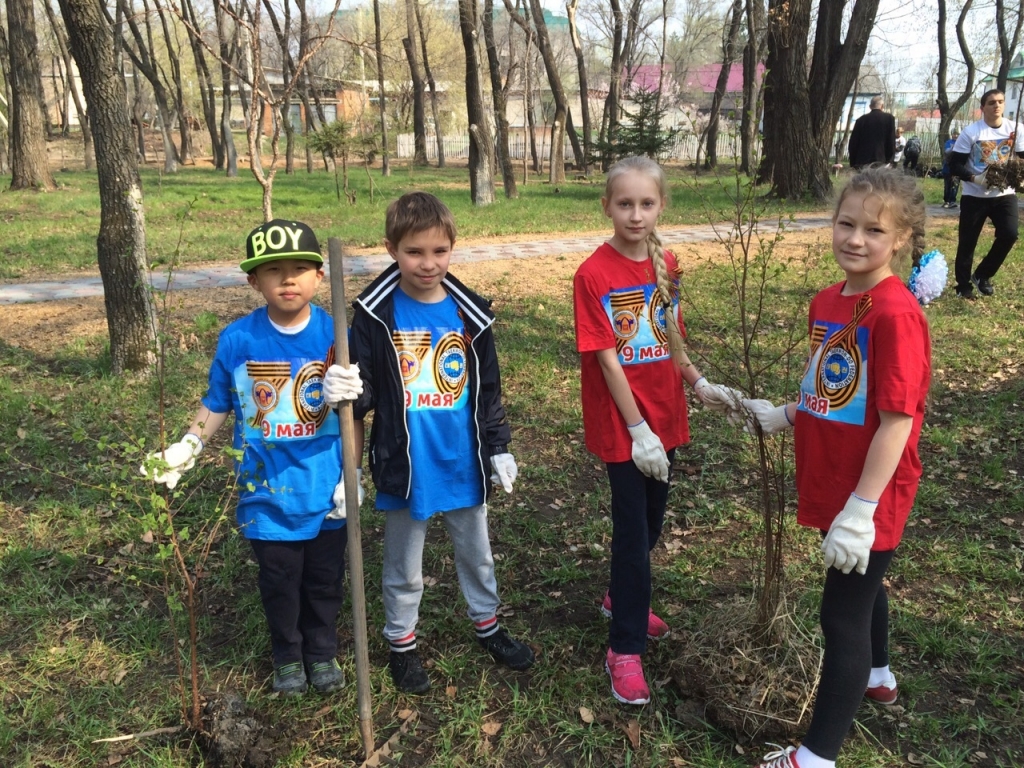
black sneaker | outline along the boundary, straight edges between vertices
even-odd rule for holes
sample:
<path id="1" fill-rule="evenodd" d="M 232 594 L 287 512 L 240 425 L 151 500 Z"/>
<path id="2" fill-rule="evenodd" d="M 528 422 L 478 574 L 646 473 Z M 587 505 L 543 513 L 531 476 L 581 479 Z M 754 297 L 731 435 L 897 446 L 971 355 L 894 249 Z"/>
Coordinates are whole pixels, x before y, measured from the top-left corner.
<path id="1" fill-rule="evenodd" d="M 499 627 L 493 634 L 482 638 L 477 638 L 480 645 L 490 653 L 494 660 L 507 666 L 516 671 L 523 671 L 529 668 L 534 662 L 534 655 L 532 650 L 525 644 L 511 637 L 503 627 Z"/>
<path id="2" fill-rule="evenodd" d="M 398 689 L 404 692 L 412 694 L 424 694 L 431 688 L 429 679 L 416 650 L 412 650 L 400 653 L 391 650 L 389 658 L 389 668 L 393 682 Z"/>
<path id="3" fill-rule="evenodd" d="M 341 689 L 345 683 L 344 674 L 336 658 L 326 661 L 319 661 L 308 664 L 308 680 L 315 690 L 321 693 L 329 693 Z"/>
<path id="4" fill-rule="evenodd" d="M 301 662 L 291 662 L 275 667 L 272 690 L 284 697 L 296 696 L 306 692 L 307 688 L 307 680 L 305 671 Z"/>
<path id="5" fill-rule="evenodd" d="M 964 287 L 956 287 L 955 292 L 956 296 L 969 301 L 973 301 L 977 298 L 971 285 Z"/>
<path id="6" fill-rule="evenodd" d="M 975 275 L 972 275 L 972 283 L 980 293 L 986 296 L 990 296 L 994 294 L 994 289 L 989 279 L 985 278 L 979 278 Z"/>

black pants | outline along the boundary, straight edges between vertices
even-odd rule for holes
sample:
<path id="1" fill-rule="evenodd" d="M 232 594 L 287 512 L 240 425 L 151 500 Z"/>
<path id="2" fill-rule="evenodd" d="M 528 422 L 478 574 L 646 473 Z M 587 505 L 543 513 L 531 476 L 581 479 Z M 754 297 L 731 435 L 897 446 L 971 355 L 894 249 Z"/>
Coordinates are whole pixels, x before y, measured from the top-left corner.
<path id="1" fill-rule="evenodd" d="M 659 539 L 664 521 L 669 485 L 645 476 L 632 461 L 606 464 L 610 483 L 613 530 L 611 548 L 610 584 L 609 588 L 613 616 L 609 631 L 609 646 L 614 652 L 622 654 L 644 654 L 647 643 L 647 623 L 652 591 L 651 582 L 650 553 Z M 675 450 L 668 450 L 668 458 L 671 465 Z"/>
<path id="2" fill-rule="evenodd" d="M 315 539 L 302 541 L 249 540 L 259 564 L 259 590 L 270 633 L 275 666 L 297 661 L 315 662 L 334 659 L 338 649 L 336 621 L 344 599 L 343 584 L 347 527 L 333 530 L 323 530 Z"/>
<path id="3" fill-rule="evenodd" d="M 995 237 L 989 252 L 973 271 L 979 280 L 993 278 L 1018 238 L 1018 222 L 1019 218 L 1016 194 L 1003 195 L 996 197 L 976 197 L 965 193 L 961 198 L 960 209 L 958 246 L 955 263 L 956 288 L 963 291 L 970 287 L 975 249 L 986 219 L 992 220 L 995 230 Z"/>
<path id="4" fill-rule="evenodd" d="M 819 757 L 835 761 L 867 688 L 871 668 L 888 666 L 888 600 L 883 580 L 895 551 L 883 552 L 871 551 L 866 575 L 861 575 L 854 571 L 847 575 L 835 568 L 828 568 L 826 575 L 820 617 L 825 645 L 823 667 L 809 731 L 802 743 Z"/>
<path id="5" fill-rule="evenodd" d="M 917 155 L 911 155 L 904 152 L 903 165 L 904 170 L 910 170 L 916 174 L 918 166 L 919 156 Z"/>

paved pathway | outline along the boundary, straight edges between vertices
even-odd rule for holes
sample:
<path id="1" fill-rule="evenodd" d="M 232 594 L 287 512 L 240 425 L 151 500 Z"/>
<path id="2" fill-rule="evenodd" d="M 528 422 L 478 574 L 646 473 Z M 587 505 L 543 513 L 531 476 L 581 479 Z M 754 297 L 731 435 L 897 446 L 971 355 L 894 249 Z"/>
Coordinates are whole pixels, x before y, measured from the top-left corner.
<path id="1" fill-rule="evenodd" d="M 525 242 L 485 244 L 456 248 L 452 262 L 457 263 L 530 258 L 580 252 L 591 252 L 607 239 L 607 234 L 571 238 L 541 239 Z M 56 281 L 0 285 L 0 305 L 72 299 L 103 296 L 101 277 L 87 277 Z M 245 275 L 235 265 L 200 268 L 182 268 L 173 273 L 170 289 L 181 290 L 246 285 Z M 659 231 L 666 245 L 712 241 L 717 237 L 712 225 L 667 228 Z M 377 274 L 392 261 L 386 252 L 364 256 L 349 256 L 345 260 L 346 274 L 356 275 Z M 800 231 L 830 226 L 831 220 L 826 216 L 801 216 L 786 225 L 788 231 Z M 158 271 L 152 274 L 154 288 L 163 290 L 167 285 L 167 273 Z M 931 216 L 957 216 L 957 211 L 944 209 L 940 206 L 928 206 Z"/>

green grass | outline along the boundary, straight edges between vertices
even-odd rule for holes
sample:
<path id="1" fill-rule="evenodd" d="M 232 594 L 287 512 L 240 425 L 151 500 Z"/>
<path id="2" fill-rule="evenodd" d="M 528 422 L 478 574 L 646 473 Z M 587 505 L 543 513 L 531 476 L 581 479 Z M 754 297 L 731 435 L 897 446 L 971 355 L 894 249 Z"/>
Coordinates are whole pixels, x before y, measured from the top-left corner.
<path id="1" fill-rule="evenodd" d="M 655 607 L 670 621 L 675 634 L 649 651 L 645 664 L 654 687 L 651 705 L 632 709 L 612 702 L 601 663 L 607 628 L 597 609 L 607 578 L 611 526 L 605 471 L 583 446 L 569 280 L 551 278 L 540 301 L 517 282 L 521 262 L 495 263 L 491 281 L 506 399 L 521 475 L 514 495 L 495 495 L 489 515 L 505 624 L 537 649 L 537 666 L 524 675 L 499 669 L 475 645 L 457 583 L 451 546 L 440 524 L 433 525 L 424 557 L 425 589 L 419 629 L 434 688 L 421 699 L 396 694 L 388 678 L 380 596 L 382 515 L 364 507 L 363 521 L 374 727 L 379 744 L 396 730 L 402 709 L 417 708 L 432 725 L 419 742 L 408 738 L 400 766 L 678 766 L 745 768 L 766 750 L 708 722 L 675 668 L 689 638 L 730 596 L 749 594 L 757 555 L 754 460 L 748 439 L 702 407 L 691 408 L 692 444 L 679 452 L 663 540 L 679 546 L 655 551 Z M 157 441 L 155 381 L 110 376 L 103 337 L 56 341 L 51 351 L 34 352 L 0 343 L 0 584 L 0 764 L 14 766 L 209 766 L 201 741 L 184 732 L 110 744 L 94 740 L 179 725 L 174 648 L 156 545 L 146 543 L 153 524 L 150 487 L 136 475 L 140 455 Z M 947 295 L 926 310 L 932 331 L 934 383 L 921 449 L 925 472 L 913 519 L 890 572 L 893 665 L 902 687 L 901 709 L 881 712 L 863 706 L 840 757 L 840 767 L 898 768 L 913 758 L 928 767 L 1024 765 L 1024 606 L 1024 387 L 1019 359 L 1024 343 L 1024 265 L 1014 251 L 999 276 L 995 298 L 966 305 Z M 357 765 L 360 750 L 355 685 L 333 696 L 281 701 L 269 695 L 269 648 L 249 545 L 229 527 L 218 536 L 201 575 L 200 658 L 203 693 L 237 690 L 265 730 L 273 766 Z M 167 428 L 175 436 L 204 390 L 206 371 L 219 328 L 241 310 L 226 306 L 173 318 L 173 331 L 198 338 L 188 351 L 172 350 L 165 387 Z M 727 281 L 714 267 L 700 264 L 685 276 L 700 291 L 686 317 L 691 346 L 704 367 L 740 380 L 726 342 L 736 336 L 736 321 L 725 307 Z M 189 243 L 223 236 L 228 257 L 237 248 L 242 184 L 187 171 L 174 179 L 147 177 L 147 200 L 166 195 L 164 223 L 201 188 L 225 200 L 216 227 L 198 215 L 184 227 Z M 190 526 L 192 547 L 221 512 L 227 474 L 222 432 L 171 499 L 179 526 Z M 780 274 L 765 342 L 779 343 L 814 291 L 840 278 L 828 254 L 810 254 Z M 802 627 L 815 628 L 821 577 L 816 533 L 793 528 L 786 548 L 793 617 Z M 51 221 L 63 217 L 60 194 L 0 197 L 3 205 L 53 206 L 19 215 L 6 247 L 28 255 L 27 231 L 52 238 Z M 320 197 L 305 191 L 301 208 L 334 217 L 332 184 L 322 173 Z M 90 242 L 93 217 L 67 218 L 60 242 Z M 348 608 L 342 613 L 343 667 L 354 681 Z M 928 233 L 951 258 L 955 228 L 943 223 Z M 587 194 L 566 207 L 594 215 L 598 188 L 581 187 Z M 497 225 L 499 206 L 464 226 Z M 626 732 L 632 719 L 640 726 L 640 747 L 632 747 Z M 764 394 L 777 399 L 787 390 L 780 376 Z M 71 270 L 71 257 L 49 262 L 48 270 Z M 598 212 L 589 228 L 603 228 Z"/>

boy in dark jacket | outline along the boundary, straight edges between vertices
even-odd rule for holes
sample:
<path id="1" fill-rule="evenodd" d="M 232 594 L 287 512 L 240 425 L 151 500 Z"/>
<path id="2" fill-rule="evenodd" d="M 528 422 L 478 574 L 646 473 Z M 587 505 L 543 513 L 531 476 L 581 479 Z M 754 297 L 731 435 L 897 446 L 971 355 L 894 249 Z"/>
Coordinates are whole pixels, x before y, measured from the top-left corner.
<path id="1" fill-rule="evenodd" d="M 458 578 L 480 644 L 497 661 L 517 670 L 527 669 L 535 660 L 531 648 L 509 636 L 495 618 L 499 600 L 488 533 L 486 500 L 490 480 L 511 493 L 518 469 L 508 447 L 511 436 L 501 398 L 501 386 L 489 304 L 447 273 L 456 233 L 452 212 L 438 199 L 426 193 L 409 193 L 392 203 L 386 214 L 386 247 L 396 263 L 384 271 L 355 301 L 350 354 L 358 365 L 365 390 L 354 404 L 357 446 L 363 437 L 362 417 L 374 410 L 368 463 L 377 492 L 376 508 L 386 511 L 383 569 L 384 634 L 390 645 L 389 668 L 396 687 L 408 693 L 424 693 L 431 685 L 417 653 L 415 631 L 422 592 L 422 552 L 429 518 L 441 513 L 453 543 Z"/>

